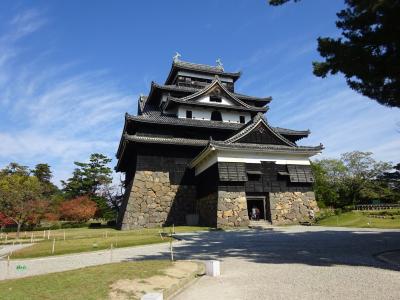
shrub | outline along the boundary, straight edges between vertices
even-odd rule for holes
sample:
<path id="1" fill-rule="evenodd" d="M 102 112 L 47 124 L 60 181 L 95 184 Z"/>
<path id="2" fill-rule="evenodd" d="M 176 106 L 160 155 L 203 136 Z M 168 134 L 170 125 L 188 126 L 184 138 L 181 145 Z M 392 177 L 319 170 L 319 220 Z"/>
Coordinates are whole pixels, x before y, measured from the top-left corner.
<path id="1" fill-rule="evenodd" d="M 82 222 L 88 221 L 89 219 L 93 218 L 97 210 L 97 206 L 95 202 L 91 200 L 86 196 L 80 196 L 71 200 L 65 201 L 61 203 L 59 208 L 60 214 L 62 219 L 67 220 Z"/>

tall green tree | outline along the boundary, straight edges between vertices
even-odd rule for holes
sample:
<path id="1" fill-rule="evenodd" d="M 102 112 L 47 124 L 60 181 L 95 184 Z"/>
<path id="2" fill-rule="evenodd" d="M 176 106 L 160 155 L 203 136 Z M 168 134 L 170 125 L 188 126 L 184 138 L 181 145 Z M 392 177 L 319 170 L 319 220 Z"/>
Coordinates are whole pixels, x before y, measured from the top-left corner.
<path id="1" fill-rule="evenodd" d="M 76 167 L 71 178 L 69 178 L 66 182 L 62 180 L 63 190 L 69 198 L 73 198 L 86 195 L 96 202 L 99 209 L 98 217 L 112 218 L 115 213 L 111 208 L 107 200 L 109 188 L 112 182 L 112 169 L 106 165 L 112 161 L 108 157 L 102 154 L 96 153 L 91 155 L 88 163 L 78 162 L 74 162 Z"/>
<path id="2" fill-rule="evenodd" d="M 50 181 L 53 176 L 50 166 L 46 163 L 39 163 L 41 164 L 37 164 L 33 170 L 31 170 L 32 174 L 37 177 L 37 178 L 42 185 L 43 187 L 43 193 L 46 198 L 48 198 L 54 195 L 59 192 L 58 188 Z"/>
<path id="3" fill-rule="evenodd" d="M 95 153 L 91 155 L 88 163 L 78 162 L 73 162 L 77 166 L 73 172 L 73 176 L 66 181 L 62 181 L 62 183 L 64 190 L 69 196 L 73 197 L 85 195 L 93 196 L 100 195 L 102 187 L 112 182 L 112 178 L 111 176 L 112 172 L 111 168 L 106 165 L 112 161 L 106 155 Z"/>
<path id="4" fill-rule="evenodd" d="M 384 105 L 391 107 L 400 107 L 400 0 L 345 0 L 345 8 L 337 13 L 336 25 L 341 31 L 342 36 L 338 38 L 318 37 L 318 51 L 325 60 L 321 62 L 313 62 L 313 71 L 316 76 L 325 77 L 330 74 L 343 73 L 350 88 Z M 281 5 L 291 0 L 269 0 L 270 5 Z"/>

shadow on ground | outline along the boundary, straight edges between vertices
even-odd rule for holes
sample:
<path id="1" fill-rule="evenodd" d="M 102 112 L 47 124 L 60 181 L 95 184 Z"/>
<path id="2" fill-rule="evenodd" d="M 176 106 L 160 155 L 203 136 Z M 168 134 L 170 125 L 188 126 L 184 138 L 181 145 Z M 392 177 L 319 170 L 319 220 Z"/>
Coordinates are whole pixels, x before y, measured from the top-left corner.
<path id="1" fill-rule="evenodd" d="M 400 271 L 400 267 L 378 260 L 375 255 L 388 250 L 400 249 L 400 231 L 390 231 L 342 230 L 338 229 L 295 231 L 288 229 L 277 229 L 273 230 L 249 230 L 206 232 L 178 236 L 184 241 L 174 247 L 174 259 L 197 259 L 201 260 L 237 258 L 256 263 L 281 264 L 304 264 L 314 266 L 330 266 L 337 265 L 362 266 L 394 270 Z M 169 251 L 157 255 L 145 255 L 138 259 L 161 259 L 170 257 Z M 133 260 L 138 260 L 137 255 Z"/>

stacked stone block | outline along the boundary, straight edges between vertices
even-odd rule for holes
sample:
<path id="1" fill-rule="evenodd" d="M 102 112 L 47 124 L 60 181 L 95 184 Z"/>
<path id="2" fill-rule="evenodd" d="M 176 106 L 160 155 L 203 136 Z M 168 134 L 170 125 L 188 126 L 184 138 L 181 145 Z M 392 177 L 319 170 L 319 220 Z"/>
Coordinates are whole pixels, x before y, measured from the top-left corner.
<path id="1" fill-rule="evenodd" d="M 314 192 L 280 192 L 278 193 L 270 193 L 269 195 L 271 211 L 271 218 L 272 224 L 276 225 L 287 224 L 293 224 L 298 223 L 304 221 L 309 221 L 315 212 L 319 211 Z"/>

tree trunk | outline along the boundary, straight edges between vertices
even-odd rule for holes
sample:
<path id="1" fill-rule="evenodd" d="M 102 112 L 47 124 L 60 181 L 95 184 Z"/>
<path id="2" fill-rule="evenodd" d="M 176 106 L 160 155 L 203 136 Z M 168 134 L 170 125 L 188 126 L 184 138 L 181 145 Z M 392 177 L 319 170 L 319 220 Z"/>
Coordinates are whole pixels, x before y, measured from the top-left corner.
<path id="1" fill-rule="evenodd" d="M 18 240 L 20 236 L 20 232 L 21 226 L 22 225 L 19 221 L 17 224 L 17 232 L 16 237 Z"/>

